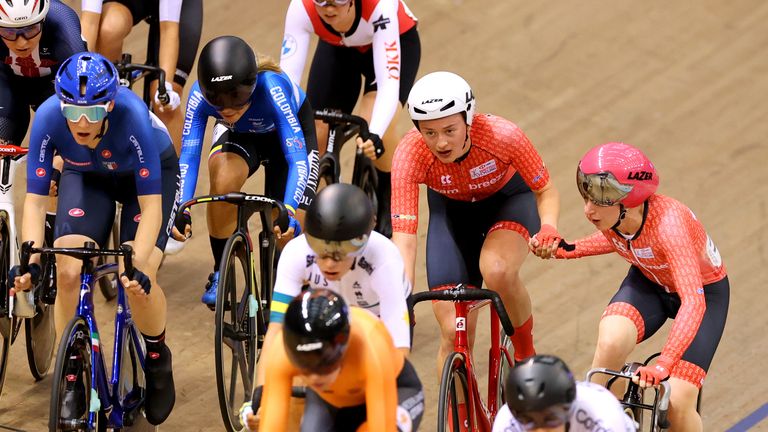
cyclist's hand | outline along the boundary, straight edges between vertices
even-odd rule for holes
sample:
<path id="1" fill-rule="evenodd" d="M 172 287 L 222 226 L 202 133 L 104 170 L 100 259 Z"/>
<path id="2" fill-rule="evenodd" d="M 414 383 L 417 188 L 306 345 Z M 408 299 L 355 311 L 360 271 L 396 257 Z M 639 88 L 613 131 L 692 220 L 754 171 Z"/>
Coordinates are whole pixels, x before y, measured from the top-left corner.
<path id="1" fill-rule="evenodd" d="M 191 223 L 192 225 L 191 216 L 189 209 L 185 209 L 176 219 L 176 224 L 172 230 L 172 236 L 175 240 L 183 242 L 192 236 Z"/>
<path id="2" fill-rule="evenodd" d="M 40 265 L 36 263 L 31 263 L 29 266 L 29 272 L 22 275 L 19 274 L 20 270 L 20 266 L 16 265 L 11 268 L 9 272 L 9 280 L 13 280 L 14 284 L 13 288 L 14 292 L 28 291 L 39 282 L 40 276 L 42 271 Z"/>
<path id="3" fill-rule="evenodd" d="M 654 366 L 643 366 L 638 369 L 636 375 L 632 378 L 633 382 L 643 387 L 657 386 L 663 381 L 669 378 L 671 369 L 661 362 L 657 362 Z"/>
<path id="4" fill-rule="evenodd" d="M 149 294 L 151 287 L 151 282 L 149 277 L 137 268 L 134 268 L 133 279 L 129 279 L 125 271 L 121 275 L 121 281 L 128 292 L 140 296 L 145 296 Z"/>
<path id="5" fill-rule="evenodd" d="M 155 92 L 154 101 L 154 105 L 156 109 L 160 112 L 172 111 L 176 109 L 180 106 L 181 101 L 180 96 L 173 88 L 172 84 L 166 81 L 165 83 L 165 87 L 169 100 L 167 104 L 162 104 L 159 98 L 159 90 Z"/>
<path id="6" fill-rule="evenodd" d="M 383 143 L 381 139 L 377 134 L 371 133 L 368 140 L 364 141 L 358 136 L 356 139 L 357 145 L 369 159 L 376 160 L 383 152 Z M 377 151 L 377 148 L 381 150 Z"/>
<path id="7" fill-rule="evenodd" d="M 259 424 L 259 414 L 253 412 L 251 400 L 242 405 L 239 412 L 240 414 L 240 420 L 242 425 L 245 426 L 248 431 L 257 431 Z"/>
<path id="8" fill-rule="evenodd" d="M 562 237 L 554 226 L 547 224 L 543 224 L 539 232 L 529 239 L 529 249 L 537 256 L 544 259 L 552 258 L 559 246 L 559 243 Z"/>
<path id="9" fill-rule="evenodd" d="M 52 170 L 49 191 L 49 196 L 54 197 L 58 197 L 58 188 L 61 175 L 61 171 L 55 168 Z"/>

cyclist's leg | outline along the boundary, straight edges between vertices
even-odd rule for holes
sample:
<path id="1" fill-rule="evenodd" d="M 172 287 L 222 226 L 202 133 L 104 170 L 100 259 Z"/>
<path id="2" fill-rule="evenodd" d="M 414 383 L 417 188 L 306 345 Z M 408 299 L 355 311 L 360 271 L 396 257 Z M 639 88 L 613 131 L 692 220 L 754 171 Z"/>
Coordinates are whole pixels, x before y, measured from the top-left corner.
<path id="1" fill-rule="evenodd" d="M 478 263 L 484 230 L 477 230 L 477 223 L 469 224 L 460 220 L 462 214 L 472 213 L 465 203 L 455 202 L 428 188 L 427 194 L 429 209 L 429 225 L 426 250 L 426 260 L 428 284 L 430 289 L 439 289 L 462 283 L 479 288 L 482 284 Z M 452 302 L 433 302 L 433 310 L 441 330 L 441 341 L 436 360 L 438 377 L 442 375 L 442 369 L 445 357 L 454 351 L 455 328 L 455 308 Z M 469 347 L 473 346 L 477 313 L 471 313 L 468 318 L 467 328 Z"/>
<path id="2" fill-rule="evenodd" d="M 398 395 L 397 423 L 399 432 L 409 432 L 417 430 L 423 415 L 424 409 L 424 396 L 421 383 L 412 364 L 406 359 L 402 369 L 397 379 Z"/>
<path id="3" fill-rule="evenodd" d="M 355 48 L 334 46 L 321 40 L 318 43 L 309 72 L 306 93 L 314 109 L 338 109 L 346 113 L 351 113 L 358 99 L 362 80 L 359 65 L 360 54 Z M 328 125 L 320 121 L 316 121 L 317 142 L 320 155 L 325 153 L 327 147 Z"/>
<path id="4" fill-rule="evenodd" d="M 664 323 L 669 317 L 662 300 L 657 291 L 659 287 L 652 283 L 635 267 L 631 266 L 626 277 L 604 311 L 599 324 L 598 338 L 591 368 L 606 368 L 616 370 L 620 370 L 637 344 L 653 335 Z M 593 381 L 599 384 L 604 385 L 609 377 L 597 375 Z M 613 388 L 613 392 L 619 397 L 623 394 L 622 388 Z"/>
<path id="5" fill-rule="evenodd" d="M 719 281 L 704 286 L 706 309 L 697 333 L 693 340 L 679 362 L 672 368 L 670 381 L 672 389 L 670 402 L 669 417 L 672 431 L 694 431 L 703 429 L 701 418 L 697 410 L 697 401 L 699 391 L 709 368 L 723 332 L 727 317 L 730 287 L 727 277 Z"/>
<path id="6" fill-rule="evenodd" d="M 115 1 L 106 1 L 103 6 L 99 27 L 99 33 L 96 46 L 96 51 L 100 53 L 112 61 L 118 60 L 122 53 L 123 42 L 125 38 L 130 32 L 137 19 L 127 4 Z"/>
<path id="7" fill-rule="evenodd" d="M 106 243 L 113 221 L 115 209 L 114 199 L 104 190 L 105 176 L 64 169 L 60 180 L 61 190 L 54 232 L 54 247 L 83 247 L 85 241 L 95 241 L 100 248 Z M 78 292 L 80 285 L 80 273 L 82 262 L 78 259 L 61 255 L 57 257 L 57 298 L 55 303 L 54 312 L 57 332 L 61 332 L 72 317 L 78 301 Z"/>
<path id="8" fill-rule="evenodd" d="M 528 239 L 531 234 L 538 232 L 540 223 L 535 198 L 519 175 L 514 175 L 502 189 L 489 198 L 477 202 L 474 219 L 488 227 L 488 232 L 480 256 L 480 267 L 483 278 L 489 288 L 499 293 L 504 303 L 507 312 L 515 328 L 515 334 L 510 338 L 514 348 L 515 361 L 520 361 L 535 354 L 533 339 L 533 321 L 530 296 L 519 275 L 519 271 L 528 253 Z"/>
<path id="9" fill-rule="evenodd" d="M 178 25 L 178 59 L 174 69 L 175 73 L 171 76 L 166 75 L 166 80 L 172 84 L 173 89 L 180 97 L 184 101 L 183 93 L 185 85 L 195 61 L 200 40 L 203 20 L 203 9 L 202 0 L 185 0 L 182 4 L 180 19 Z M 155 113 L 165 124 L 171 135 L 176 153 L 180 155 L 182 129 L 184 121 L 183 103 L 177 109 L 169 111 L 154 109 Z M 155 58 L 159 58 L 159 41 L 152 41 Z M 150 95 L 154 95 L 158 86 L 158 81 L 154 79 L 151 83 Z M 163 34 L 164 26 L 172 23 L 160 22 L 160 30 L 159 34 Z M 159 66 L 163 67 L 162 58 Z"/>
<path id="10" fill-rule="evenodd" d="M 258 155 L 253 152 L 253 146 L 248 144 L 253 139 L 246 134 L 234 133 L 222 124 L 216 124 L 214 129 L 212 146 L 208 161 L 210 190 L 210 194 L 222 194 L 240 191 L 248 177 L 254 173 L 259 165 Z M 236 207 L 228 204 L 209 204 L 207 208 L 207 215 L 208 227 L 214 259 L 214 272 L 218 271 L 223 250 L 228 238 L 234 231 L 236 227 Z"/>
<path id="11" fill-rule="evenodd" d="M 327 403 L 311 388 L 307 388 L 305 400 L 304 412 L 301 424 L 301 432 L 331 432 L 335 431 L 334 425 L 337 413 L 339 409 Z"/>

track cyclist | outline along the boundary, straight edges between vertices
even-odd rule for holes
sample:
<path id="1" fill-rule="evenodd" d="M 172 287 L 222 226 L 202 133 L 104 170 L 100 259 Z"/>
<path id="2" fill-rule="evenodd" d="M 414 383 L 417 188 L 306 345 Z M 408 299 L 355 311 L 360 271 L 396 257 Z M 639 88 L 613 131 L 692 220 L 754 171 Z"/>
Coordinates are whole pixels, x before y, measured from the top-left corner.
<path id="1" fill-rule="evenodd" d="M 643 152 L 628 144 L 613 142 L 593 147 L 579 162 L 576 179 L 579 191 L 584 200 L 584 215 L 599 231 L 575 242 L 573 251 L 557 250 L 555 256 L 559 258 L 576 258 L 615 252 L 630 263 L 629 271 L 603 313 L 599 326 L 598 340 L 592 366 L 619 370 L 636 345 L 652 336 L 669 317 L 675 320 L 660 356 L 654 363 L 639 369 L 635 381 L 645 388 L 669 379 L 672 388 L 669 409 L 670 431 L 700 431 L 703 427 L 701 418 L 697 411 L 697 397 L 718 345 L 726 322 L 730 288 L 725 266 L 717 248 L 691 210 L 677 200 L 656 193 L 660 179 L 655 167 Z M 546 258 L 550 256 L 550 250 L 541 248 L 534 239 L 530 245 L 537 255 Z"/>
<path id="2" fill-rule="evenodd" d="M 359 114 L 369 122 L 372 138 L 364 143 L 358 137 L 358 145 L 363 146 L 368 156 L 375 161 L 379 180 L 377 194 L 379 205 L 377 227 L 386 237 L 391 237 L 390 215 L 391 171 L 392 156 L 400 138 L 396 130 L 397 119 L 416 77 L 421 55 L 421 48 L 416 19 L 403 0 L 292 0 L 288 6 L 280 65 L 295 83 L 300 83 L 312 35 L 317 35 L 319 40 L 313 59 L 306 88 L 309 100 L 316 109 L 337 109 L 347 113 L 352 112 L 360 94 L 361 83 L 364 84 Z M 321 153 L 325 151 L 328 126 L 319 121 L 316 125 Z M 384 153 L 377 156 L 374 150 L 374 140 L 386 148 Z"/>
<path id="3" fill-rule="evenodd" d="M 147 420 L 153 424 L 161 424 L 171 412 L 175 399 L 170 350 L 165 342 L 166 300 L 162 289 L 157 283 L 156 274 L 173 221 L 179 181 L 178 161 L 167 130 L 134 93 L 118 84 L 117 71 L 112 63 L 97 53 L 84 52 L 72 56 L 63 62 L 56 76 L 56 96 L 45 101 L 38 110 L 32 126 L 27 173 L 27 194 L 25 198 L 22 240 L 42 244 L 45 212 L 54 150 L 64 159 L 55 230 L 55 247 L 82 247 L 86 241 L 92 241 L 102 247 L 107 243 L 114 219 L 116 201 L 123 204 L 119 242 L 133 244 L 135 273 L 130 281 L 123 272 L 121 280 L 126 289 L 134 321 L 143 335 L 147 350 L 145 371 L 147 386 L 145 409 Z M 57 296 L 54 315 L 57 330 L 61 332 L 74 314 L 78 299 L 81 263 L 78 259 L 60 255 L 57 259 Z M 19 266 L 14 266 L 9 276 L 15 280 L 15 291 L 26 289 L 40 276 L 39 255 L 32 257 L 29 274 L 19 275 Z M 75 380 L 67 390 L 64 401 L 85 401 L 78 393 L 86 391 L 83 382 Z M 73 418 L 79 417 L 87 407 L 65 402 Z"/>
<path id="4" fill-rule="evenodd" d="M 21 146 L 30 124 L 30 109 L 36 111 L 39 105 L 55 93 L 53 79 L 61 63 L 73 54 L 87 50 L 80 34 L 80 26 L 76 12 L 62 2 L 47 0 L 34 1 L 12 0 L 3 3 L 0 7 L 0 37 L 4 43 L 0 45 L 0 118 L 0 144 Z M 32 316 L 34 308 L 25 296 L 18 295 L 14 314 L 18 316 Z M 52 241 L 56 202 L 53 198 L 49 204 L 49 212 L 46 216 L 46 239 L 49 245 Z M 57 158 L 54 165 L 57 172 L 53 177 L 51 195 L 56 197 L 57 180 L 61 167 L 61 160 Z"/>
<path id="5" fill-rule="evenodd" d="M 285 431 L 293 377 L 302 376 L 308 385 L 301 431 L 326 432 L 340 430 L 377 432 L 392 431 L 408 432 L 417 430 L 424 410 L 422 386 L 411 363 L 395 347 L 384 323 L 366 310 L 355 307 L 348 308 L 343 298 L 327 289 L 312 289 L 302 293 L 290 302 L 285 312 L 283 327 L 274 341 L 262 353 L 262 359 L 268 372 L 264 386 L 261 407 L 260 431 Z M 246 408 L 242 414 L 249 430 L 255 430 L 256 419 L 252 412 Z"/>
<path id="6" fill-rule="evenodd" d="M 528 252 L 528 237 L 534 234 L 546 245 L 556 245 L 560 238 L 556 228 L 559 209 L 559 197 L 539 154 L 523 132 L 512 122 L 491 114 L 475 114 L 476 101 L 471 88 L 464 79 L 450 72 L 434 72 L 416 82 L 408 98 L 408 111 L 416 127 L 403 138 L 394 156 L 392 207 L 393 240 L 403 256 L 410 283 L 414 279 L 417 243 L 419 184 L 426 184 L 430 217 L 427 237 L 426 262 L 429 289 L 437 289 L 461 283 L 478 288 L 485 282 L 489 288 L 499 293 L 515 328 L 512 338 L 515 360 L 519 361 L 535 354 L 533 339 L 533 322 L 530 297 L 519 276 L 519 270 Z M 441 329 L 441 343 L 437 358 L 439 372 L 446 356 L 453 351 L 455 331 L 455 310 L 451 302 L 434 302 L 433 307 Z M 473 340 L 476 317 L 473 313 L 468 324 L 470 344 Z"/>
<path id="7" fill-rule="evenodd" d="M 81 20 L 83 35 L 88 44 L 89 49 L 100 53 L 113 61 L 119 60 L 123 51 L 123 42 L 133 27 L 143 20 L 154 18 L 157 22 L 158 30 L 150 28 L 149 36 L 152 53 L 147 53 L 147 58 L 158 58 L 158 66 L 164 70 L 166 78 L 165 86 L 169 99 L 169 105 L 162 105 L 158 98 L 158 82 L 155 78 L 151 83 L 151 94 L 155 94 L 153 109 L 169 130 L 178 155 L 180 150 L 183 119 L 183 110 L 179 108 L 183 90 L 194 63 L 201 35 L 203 19 L 203 0 L 81 0 Z"/>
<path id="8" fill-rule="evenodd" d="M 246 42 L 236 36 L 222 36 L 212 40 L 202 49 L 198 63 L 198 80 L 192 87 L 187 104 L 180 162 L 182 177 L 182 201 L 188 200 L 194 196 L 207 120 L 211 116 L 218 120 L 213 132 L 213 144 L 208 158 L 210 194 L 222 194 L 239 191 L 247 179 L 256 172 L 261 163 L 265 163 L 265 194 L 273 198 L 282 200 L 289 212 L 290 224 L 286 233 L 276 230 L 283 243 L 300 234 L 301 228 L 296 211 L 301 208 L 301 214 L 313 200 L 318 175 L 316 142 L 313 111 L 302 90 L 293 84 L 286 74 L 268 57 L 257 56 Z M 212 308 L 215 304 L 220 262 L 224 247 L 236 224 L 236 209 L 226 204 L 212 204 L 207 207 L 210 242 L 214 260 L 214 267 L 201 300 Z M 176 240 L 184 240 L 191 232 L 191 216 L 187 211 L 184 233 L 176 233 Z"/>
<path id="9" fill-rule="evenodd" d="M 576 382 L 568 367 L 560 358 L 549 355 L 537 355 L 513 366 L 505 382 L 505 396 L 507 403 L 501 408 L 494 421 L 493 432 L 520 432 L 533 430 L 551 432 L 635 432 L 633 421 L 626 415 L 618 401 L 606 388 L 593 383 L 583 382 Z"/>
<path id="10" fill-rule="evenodd" d="M 327 288 L 342 296 L 347 303 L 366 309 L 380 317 L 389 331 L 396 347 L 408 356 L 411 341 L 410 320 L 406 299 L 410 294 L 410 285 L 405 277 L 402 259 L 396 247 L 386 237 L 372 230 L 374 218 L 371 202 L 361 189 L 351 184 L 338 183 L 327 186 L 320 191 L 307 211 L 304 234 L 286 245 L 281 254 L 278 265 L 268 329 L 265 339 L 265 346 L 269 345 L 283 326 L 284 314 L 290 302 L 306 286 L 313 288 Z M 260 362 L 258 383 L 262 383 L 267 372 Z"/>

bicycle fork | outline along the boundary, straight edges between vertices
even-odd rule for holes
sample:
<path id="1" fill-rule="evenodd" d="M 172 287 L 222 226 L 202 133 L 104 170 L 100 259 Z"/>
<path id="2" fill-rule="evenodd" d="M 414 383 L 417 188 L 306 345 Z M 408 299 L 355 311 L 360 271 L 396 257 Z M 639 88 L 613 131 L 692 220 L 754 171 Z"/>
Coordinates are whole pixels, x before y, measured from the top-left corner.
<path id="1" fill-rule="evenodd" d="M 491 432 L 492 428 L 488 411 L 482 400 L 478 384 L 474 372 L 474 368 L 472 358 L 469 354 L 469 344 L 467 332 L 467 319 L 469 307 L 465 302 L 455 302 L 456 317 L 455 322 L 456 337 L 454 343 L 454 350 L 463 354 L 467 369 L 467 390 L 470 400 L 465 402 L 466 408 L 467 422 L 472 431 Z M 498 323 L 496 323 L 496 331 L 498 335 Z M 496 345 L 498 350 L 498 341 L 495 341 Z"/>

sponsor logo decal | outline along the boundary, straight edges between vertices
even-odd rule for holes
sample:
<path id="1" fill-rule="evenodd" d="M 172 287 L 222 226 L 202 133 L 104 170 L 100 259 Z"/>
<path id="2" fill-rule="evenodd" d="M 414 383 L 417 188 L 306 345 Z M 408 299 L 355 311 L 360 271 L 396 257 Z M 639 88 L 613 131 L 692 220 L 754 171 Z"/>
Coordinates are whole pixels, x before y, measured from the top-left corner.
<path id="1" fill-rule="evenodd" d="M 44 177 L 46 174 L 46 170 L 43 168 L 37 168 L 35 172 L 35 174 L 39 177 Z"/>
<path id="2" fill-rule="evenodd" d="M 399 80 L 400 76 L 400 58 L 399 49 L 397 44 L 397 40 L 388 43 L 384 42 L 386 56 L 387 60 L 386 67 L 388 72 L 388 76 L 390 79 Z"/>
<path id="3" fill-rule="evenodd" d="M 101 153 L 102 158 L 108 159 L 112 157 L 112 154 L 110 150 L 106 149 L 103 149 Z"/>
<path id="4" fill-rule="evenodd" d="M 213 77 L 211 79 L 211 82 L 221 82 L 231 80 L 233 76 L 231 75 L 223 75 L 219 76 Z"/>
<path id="5" fill-rule="evenodd" d="M 490 174 L 494 172 L 498 169 L 495 159 L 490 160 L 470 169 L 470 175 L 472 179 L 474 179 Z"/>
<path id="6" fill-rule="evenodd" d="M 374 29 L 374 33 L 379 30 L 386 30 L 387 25 L 390 24 L 391 20 L 390 19 L 383 16 L 383 13 L 379 18 L 372 22 Z"/>
<path id="7" fill-rule="evenodd" d="M 73 208 L 68 211 L 69 216 L 76 217 L 81 217 L 85 215 L 85 211 L 79 208 Z"/>
<path id="8" fill-rule="evenodd" d="M 282 43 L 281 56 L 284 57 L 289 57 L 293 55 L 297 50 L 297 42 L 295 38 L 288 33 Z"/>
<path id="9" fill-rule="evenodd" d="M 141 168 L 139 171 L 139 176 L 143 178 L 147 178 L 149 176 L 150 172 L 147 168 Z"/>

